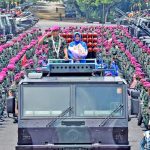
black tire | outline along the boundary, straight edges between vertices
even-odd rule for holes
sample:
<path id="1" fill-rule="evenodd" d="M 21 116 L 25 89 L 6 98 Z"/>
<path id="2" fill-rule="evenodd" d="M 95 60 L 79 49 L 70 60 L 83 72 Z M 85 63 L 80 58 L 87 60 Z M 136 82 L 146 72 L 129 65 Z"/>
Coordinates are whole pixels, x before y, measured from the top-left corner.
<path id="1" fill-rule="evenodd" d="M 141 126 L 143 118 L 142 113 L 141 115 L 141 111 L 138 115 L 138 126 Z"/>

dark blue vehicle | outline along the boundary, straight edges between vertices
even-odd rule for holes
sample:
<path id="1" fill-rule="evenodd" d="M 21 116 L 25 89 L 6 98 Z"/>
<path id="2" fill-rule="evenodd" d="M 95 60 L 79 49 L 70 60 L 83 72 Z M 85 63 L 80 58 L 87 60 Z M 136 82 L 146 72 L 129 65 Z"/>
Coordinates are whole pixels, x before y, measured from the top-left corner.
<path id="1" fill-rule="evenodd" d="M 130 146 L 128 140 L 128 115 L 127 92 L 127 85 L 124 79 L 117 76 L 101 76 L 104 70 L 99 65 L 95 63 L 95 60 L 86 60 L 86 63 L 73 63 L 73 60 L 48 60 L 48 66 L 44 67 L 41 72 L 29 72 L 26 78 L 19 83 L 19 107 L 18 130 L 18 142 L 15 150 L 55 150 L 53 149 L 62 150 L 89 150 L 93 149 L 100 150 L 129 150 Z"/>

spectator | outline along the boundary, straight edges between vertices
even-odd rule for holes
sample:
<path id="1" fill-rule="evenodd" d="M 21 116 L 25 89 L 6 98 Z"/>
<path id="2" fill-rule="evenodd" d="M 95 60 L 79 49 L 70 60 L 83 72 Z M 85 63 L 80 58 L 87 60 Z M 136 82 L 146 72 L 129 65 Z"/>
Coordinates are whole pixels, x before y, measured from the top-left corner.
<path id="1" fill-rule="evenodd" d="M 62 14 L 61 13 L 59 14 L 60 20 L 61 22 L 62 20 Z"/>
<path id="2" fill-rule="evenodd" d="M 56 6 L 56 13 L 58 13 L 58 8 Z"/>
<path id="3" fill-rule="evenodd" d="M 86 43 L 82 41 L 82 37 L 80 33 L 78 32 L 77 31 L 74 35 L 74 41 L 69 44 L 68 52 L 69 58 L 76 60 L 77 61 L 84 62 L 86 61 L 82 59 L 85 59 L 88 53 L 87 47 Z"/>

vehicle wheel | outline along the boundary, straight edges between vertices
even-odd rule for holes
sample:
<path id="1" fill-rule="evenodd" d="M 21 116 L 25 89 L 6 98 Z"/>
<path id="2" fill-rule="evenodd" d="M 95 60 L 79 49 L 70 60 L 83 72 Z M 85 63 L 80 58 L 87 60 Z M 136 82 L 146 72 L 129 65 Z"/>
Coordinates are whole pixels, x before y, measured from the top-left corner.
<path id="1" fill-rule="evenodd" d="M 143 118 L 141 112 L 138 114 L 138 125 L 139 127 L 142 123 Z"/>

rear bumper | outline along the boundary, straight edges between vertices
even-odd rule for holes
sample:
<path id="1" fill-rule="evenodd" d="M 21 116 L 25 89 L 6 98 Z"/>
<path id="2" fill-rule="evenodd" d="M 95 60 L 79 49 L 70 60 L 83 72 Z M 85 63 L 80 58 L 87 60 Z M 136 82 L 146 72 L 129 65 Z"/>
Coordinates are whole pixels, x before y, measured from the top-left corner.
<path id="1" fill-rule="evenodd" d="M 18 145 L 16 146 L 16 150 L 56 150 L 54 149 L 60 150 L 58 149 L 65 150 L 130 150 L 130 145 L 104 145 L 98 144 L 94 144 L 92 145 Z"/>

